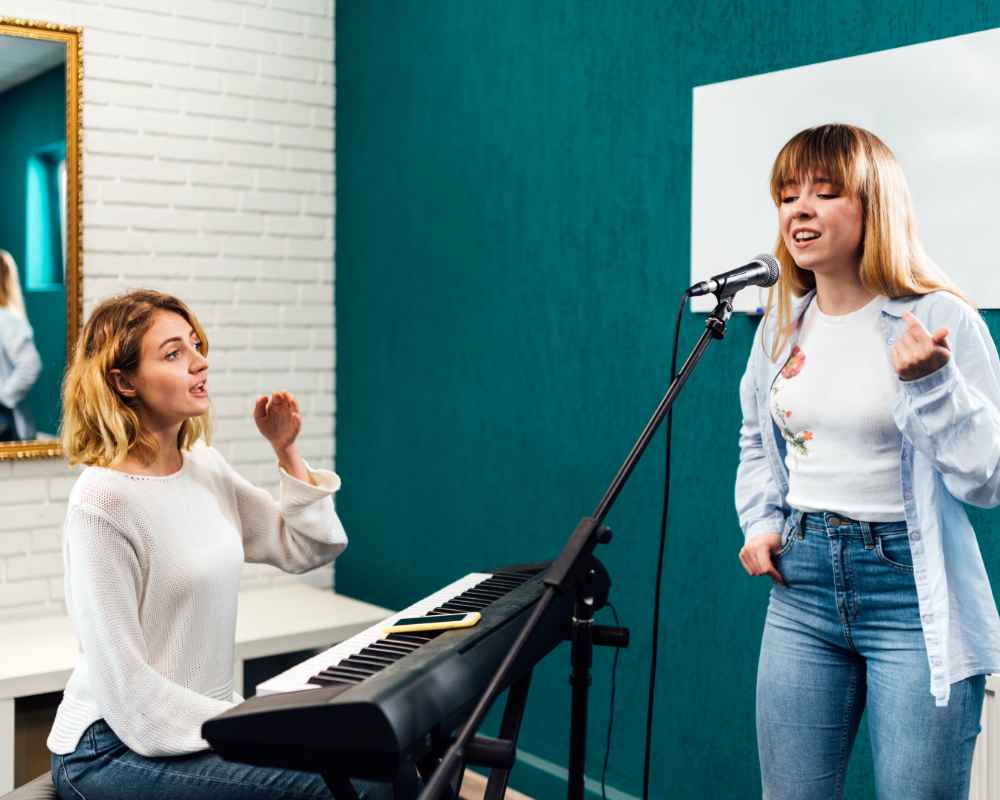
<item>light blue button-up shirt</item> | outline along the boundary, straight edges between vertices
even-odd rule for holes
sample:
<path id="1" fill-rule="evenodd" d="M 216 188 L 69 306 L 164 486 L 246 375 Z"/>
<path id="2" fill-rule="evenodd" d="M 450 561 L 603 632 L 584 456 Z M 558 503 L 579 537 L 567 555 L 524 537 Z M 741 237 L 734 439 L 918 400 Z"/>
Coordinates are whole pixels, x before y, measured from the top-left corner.
<path id="1" fill-rule="evenodd" d="M 880 315 L 888 351 L 906 329 L 902 312 L 911 311 L 930 332 L 947 326 L 951 359 L 936 372 L 914 381 L 901 381 L 891 413 L 901 433 L 900 476 L 918 600 L 931 677 L 929 689 L 938 706 L 947 705 L 951 684 L 977 674 L 1000 672 L 1000 620 L 976 538 L 962 503 L 991 508 L 1000 504 L 1000 358 L 985 323 L 976 311 L 948 292 L 935 292 L 927 295 L 885 300 Z M 782 531 L 787 515 L 788 474 L 785 464 L 785 443 L 768 410 L 769 391 L 796 340 L 794 335 L 776 362 L 769 358 L 775 322 L 772 314 L 757 332 L 740 388 L 743 423 L 740 433 L 740 459 L 735 490 L 738 517 L 745 537 Z M 815 295 L 809 292 L 795 304 L 793 315 L 798 319 Z"/>
<path id="2" fill-rule="evenodd" d="M 24 401 L 27 394 L 37 379 L 42 367 L 38 352 L 34 344 L 32 327 L 25 320 L 5 307 L 0 307 L 0 403 L 13 411 L 16 439 L 26 440 L 35 439 L 36 429 L 31 410 Z"/>

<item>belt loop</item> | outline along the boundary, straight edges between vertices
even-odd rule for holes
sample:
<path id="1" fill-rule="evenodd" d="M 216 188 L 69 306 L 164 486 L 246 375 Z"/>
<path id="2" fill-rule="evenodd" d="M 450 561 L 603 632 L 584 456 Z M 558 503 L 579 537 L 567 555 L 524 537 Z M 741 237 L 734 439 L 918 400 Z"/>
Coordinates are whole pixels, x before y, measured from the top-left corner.
<path id="1" fill-rule="evenodd" d="M 875 545 L 874 537 L 872 533 L 870 524 L 865 521 L 859 521 L 863 537 L 865 550 L 870 550 L 874 549 Z"/>

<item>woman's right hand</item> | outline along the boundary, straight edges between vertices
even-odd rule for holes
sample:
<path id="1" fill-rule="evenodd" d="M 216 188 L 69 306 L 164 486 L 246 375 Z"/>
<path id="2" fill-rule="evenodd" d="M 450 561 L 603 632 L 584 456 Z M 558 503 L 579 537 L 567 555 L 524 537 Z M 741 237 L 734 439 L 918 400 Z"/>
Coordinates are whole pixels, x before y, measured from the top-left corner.
<path id="1" fill-rule="evenodd" d="M 757 534 L 744 544 L 739 553 L 739 558 L 744 568 L 750 576 L 754 576 L 767 574 L 776 583 L 784 584 L 782 576 L 774 565 L 772 559 L 772 553 L 777 552 L 781 546 L 781 537 L 780 533 Z"/>

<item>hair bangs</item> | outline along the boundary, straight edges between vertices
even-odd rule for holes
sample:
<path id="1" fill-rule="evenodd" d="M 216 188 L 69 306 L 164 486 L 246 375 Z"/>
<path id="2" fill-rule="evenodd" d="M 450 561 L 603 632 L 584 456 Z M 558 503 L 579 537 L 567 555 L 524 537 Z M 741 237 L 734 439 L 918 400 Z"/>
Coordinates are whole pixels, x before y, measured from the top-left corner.
<path id="1" fill-rule="evenodd" d="M 772 169 L 770 184 L 772 198 L 776 205 L 780 204 L 782 189 L 789 184 L 800 183 L 810 177 L 827 179 L 842 190 L 855 194 L 864 195 L 867 159 L 863 157 L 864 145 L 851 126 L 835 125 L 825 125 L 804 130 L 793 137 L 779 152 Z"/>

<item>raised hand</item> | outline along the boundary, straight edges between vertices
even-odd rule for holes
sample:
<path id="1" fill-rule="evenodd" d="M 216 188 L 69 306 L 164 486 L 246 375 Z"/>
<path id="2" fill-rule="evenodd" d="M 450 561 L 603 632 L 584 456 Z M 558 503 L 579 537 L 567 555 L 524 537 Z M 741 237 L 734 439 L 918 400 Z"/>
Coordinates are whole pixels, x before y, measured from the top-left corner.
<path id="1" fill-rule="evenodd" d="M 275 392 L 270 397 L 263 395 L 257 398 L 253 412 L 253 417 L 259 431 L 279 454 L 293 445 L 300 431 L 302 422 L 297 401 L 289 392 Z"/>
<path id="2" fill-rule="evenodd" d="M 906 324 L 906 331 L 896 340 L 891 353 L 893 367 L 902 380 L 910 381 L 925 377 L 945 365 L 950 358 L 950 347 L 947 341 L 949 330 L 945 327 L 939 328 L 932 335 L 912 313 L 904 311 L 902 317 Z"/>

